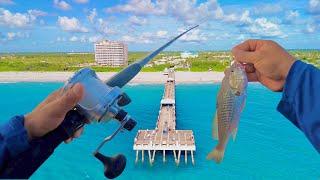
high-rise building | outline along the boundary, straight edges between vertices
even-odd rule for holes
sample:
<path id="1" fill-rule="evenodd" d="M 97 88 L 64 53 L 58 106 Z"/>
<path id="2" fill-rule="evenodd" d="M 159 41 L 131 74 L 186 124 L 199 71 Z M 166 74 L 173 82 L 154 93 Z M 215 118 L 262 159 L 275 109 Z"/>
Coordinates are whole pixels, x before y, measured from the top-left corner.
<path id="1" fill-rule="evenodd" d="M 104 40 L 99 42 L 95 43 L 95 61 L 100 65 L 115 67 L 124 66 L 128 65 L 128 50 L 127 45 L 121 42 Z"/>

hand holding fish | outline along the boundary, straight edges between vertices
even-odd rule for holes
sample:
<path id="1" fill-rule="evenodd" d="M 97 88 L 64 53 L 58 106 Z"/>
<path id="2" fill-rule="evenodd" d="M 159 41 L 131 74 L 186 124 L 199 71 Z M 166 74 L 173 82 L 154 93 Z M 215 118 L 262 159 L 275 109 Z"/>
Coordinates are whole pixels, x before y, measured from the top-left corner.
<path id="1" fill-rule="evenodd" d="M 270 89 L 274 91 L 282 91 L 287 75 L 291 67 L 295 60 L 296 59 L 287 52 L 279 45 L 275 42 L 268 40 L 248 40 L 236 46 L 232 49 L 232 53 L 236 61 L 243 63 L 246 63 L 245 67 L 249 81 L 257 81 Z"/>

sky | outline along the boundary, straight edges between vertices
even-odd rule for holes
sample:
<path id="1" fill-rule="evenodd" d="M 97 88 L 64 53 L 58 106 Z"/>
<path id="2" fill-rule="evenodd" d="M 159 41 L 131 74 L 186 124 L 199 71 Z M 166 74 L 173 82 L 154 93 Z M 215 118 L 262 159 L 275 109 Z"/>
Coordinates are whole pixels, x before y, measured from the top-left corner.
<path id="1" fill-rule="evenodd" d="M 200 24 L 200 26 L 172 45 L 166 50 L 179 51 L 191 50 L 196 51 L 219 50 L 228 50 L 247 39 L 270 39 L 278 42 L 287 49 L 320 49 L 320 0 L 261 0 L 257 1 L 249 0 L 118 0 L 0 0 L 0 52 L 92 52 L 94 42 L 105 39 L 125 42 L 128 46 L 130 51 L 150 51 L 160 46 L 171 38 L 189 27 Z"/>

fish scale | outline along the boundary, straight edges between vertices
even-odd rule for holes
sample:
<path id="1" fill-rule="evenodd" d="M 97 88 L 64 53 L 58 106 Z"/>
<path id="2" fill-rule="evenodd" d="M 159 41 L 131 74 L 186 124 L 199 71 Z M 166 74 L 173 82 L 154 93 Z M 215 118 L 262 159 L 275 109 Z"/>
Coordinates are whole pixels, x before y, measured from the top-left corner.
<path id="1" fill-rule="evenodd" d="M 228 88 L 227 92 L 219 94 L 218 103 L 218 107 L 217 107 L 219 119 L 222 122 L 219 122 L 219 125 L 223 126 L 229 130 L 227 131 L 231 131 L 230 126 L 236 118 L 238 115 L 237 106 L 239 97 L 237 97 L 233 95 L 231 90 L 229 89 Z M 222 104 L 220 107 L 219 104 Z"/>

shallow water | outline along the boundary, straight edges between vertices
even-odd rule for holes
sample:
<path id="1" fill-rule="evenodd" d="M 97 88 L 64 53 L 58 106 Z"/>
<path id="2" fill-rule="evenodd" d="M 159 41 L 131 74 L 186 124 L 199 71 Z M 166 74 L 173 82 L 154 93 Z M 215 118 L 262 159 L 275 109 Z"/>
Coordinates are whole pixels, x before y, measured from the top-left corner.
<path id="1" fill-rule="evenodd" d="M 303 178 L 310 179 L 320 179 L 320 157 L 300 131 L 280 114 L 276 111 L 276 107 L 281 97 L 281 93 L 273 93 L 258 84 L 250 84 L 246 107 L 242 115 L 236 142 L 229 143 L 223 163 L 218 165 L 211 161 L 206 161 L 205 157 L 217 142 L 211 139 L 211 124 L 215 107 L 216 95 L 219 85 L 209 84 L 202 85 L 177 85 L 176 97 L 177 113 L 177 129 L 190 129 L 194 130 L 197 150 L 195 156 L 196 165 L 192 167 L 190 160 L 188 165 L 184 165 L 184 159 L 182 155 L 180 167 L 176 167 L 172 156 L 167 156 L 167 163 L 163 164 L 161 154 L 157 154 L 155 165 L 150 167 L 146 160 L 143 165 L 134 163 L 135 153 L 132 149 L 133 139 L 138 129 L 154 129 L 164 85 L 141 85 L 127 86 L 125 90 L 133 101 L 126 109 L 138 122 L 137 127 L 131 132 L 122 133 L 112 142 L 103 148 L 104 153 L 109 154 L 124 153 L 127 158 L 127 168 L 119 179 L 189 179 L 207 179 L 211 178 L 232 179 L 244 178 L 249 179 L 299 179 Z M 96 159 L 92 157 L 92 153 L 101 140 L 115 128 L 116 123 L 100 125 L 96 124 L 87 126 L 83 135 L 70 144 L 59 146 L 49 160 L 30 178 L 35 180 L 40 179 L 103 179 L 102 166 Z M 45 97 L 52 91 L 63 85 L 59 83 L 7 83 L 0 85 L 0 96 L 1 122 L 5 121 L 15 114 L 23 114 L 30 111 Z"/>

